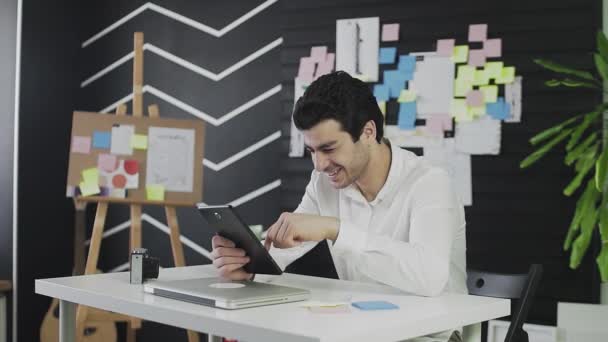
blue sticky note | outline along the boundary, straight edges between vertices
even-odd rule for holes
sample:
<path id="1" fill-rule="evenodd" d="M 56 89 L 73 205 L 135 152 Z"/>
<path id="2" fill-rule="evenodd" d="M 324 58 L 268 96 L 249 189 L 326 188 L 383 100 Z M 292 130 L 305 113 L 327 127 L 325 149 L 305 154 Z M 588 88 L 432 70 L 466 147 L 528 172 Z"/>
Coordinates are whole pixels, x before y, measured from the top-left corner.
<path id="1" fill-rule="evenodd" d="M 384 84 L 388 86 L 390 90 L 390 98 L 398 98 L 401 92 L 401 90 L 405 89 L 406 75 L 400 70 L 385 70 L 384 73 Z"/>
<path id="2" fill-rule="evenodd" d="M 387 85 L 381 84 L 378 84 L 374 85 L 374 97 L 375 95 L 377 101 L 388 101 L 389 99 L 389 88 Z"/>
<path id="3" fill-rule="evenodd" d="M 387 47 L 385 48 L 380 48 L 379 53 L 379 64 L 390 64 L 395 63 L 396 56 L 397 50 L 395 47 Z"/>
<path id="4" fill-rule="evenodd" d="M 509 118 L 510 114 L 510 104 L 505 102 L 504 98 L 499 97 L 496 102 L 492 103 L 486 103 L 486 113 L 496 120 L 503 120 Z"/>
<path id="5" fill-rule="evenodd" d="M 411 130 L 415 129 L 416 113 L 416 102 L 404 102 L 399 103 L 398 126 L 401 130 Z"/>
<path id="6" fill-rule="evenodd" d="M 352 305 L 353 306 L 359 309 L 368 311 L 371 310 L 388 310 L 399 309 L 399 306 L 396 305 L 392 303 L 385 301 L 360 301 L 358 302 L 353 302 Z"/>
<path id="7" fill-rule="evenodd" d="M 398 69 L 400 70 L 407 71 L 411 73 L 415 70 L 416 58 L 415 56 L 409 55 L 401 55 L 399 58 Z"/>
<path id="8" fill-rule="evenodd" d="M 93 143 L 92 141 L 93 148 L 105 149 L 109 149 L 111 144 L 111 132 L 107 131 L 94 131 L 93 136 Z"/>

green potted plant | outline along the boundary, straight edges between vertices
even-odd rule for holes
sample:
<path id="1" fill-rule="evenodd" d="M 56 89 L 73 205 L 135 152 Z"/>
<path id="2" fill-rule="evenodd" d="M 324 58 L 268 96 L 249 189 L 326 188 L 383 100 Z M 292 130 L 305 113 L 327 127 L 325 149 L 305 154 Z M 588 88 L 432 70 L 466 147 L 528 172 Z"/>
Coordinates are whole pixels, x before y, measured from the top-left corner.
<path id="1" fill-rule="evenodd" d="M 575 170 L 575 176 L 562 192 L 567 196 L 578 196 L 572 219 L 563 246 L 564 250 L 570 251 L 570 267 L 575 270 L 580 264 L 592 241 L 597 228 L 602 244 L 601 249 L 595 260 L 597 264 L 605 292 L 608 284 L 608 114 L 608 102 L 604 96 L 604 102 L 597 104 L 590 112 L 574 114 L 567 120 L 545 130 L 532 137 L 529 142 L 537 149 L 520 163 L 520 168 L 526 168 L 538 161 L 548 152 L 560 144 L 564 144 L 566 152 L 564 163 Z M 592 72 L 579 70 L 544 59 L 535 59 L 535 63 L 555 73 L 556 77 L 544 83 L 550 87 L 561 87 L 584 88 L 594 92 L 604 93 L 604 83 L 608 82 L 608 40 L 600 30 L 597 35 L 597 51 L 593 54 L 596 70 Z"/>

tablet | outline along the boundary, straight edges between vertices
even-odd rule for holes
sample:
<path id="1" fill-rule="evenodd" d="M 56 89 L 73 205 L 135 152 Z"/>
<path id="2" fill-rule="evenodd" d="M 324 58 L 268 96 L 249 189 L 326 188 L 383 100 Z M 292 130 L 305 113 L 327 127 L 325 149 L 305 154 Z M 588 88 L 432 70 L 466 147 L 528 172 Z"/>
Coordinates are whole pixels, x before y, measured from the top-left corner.
<path id="1" fill-rule="evenodd" d="M 237 247 L 243 249 L 250 258 L 250 262 L 244 266 L 245 271 L 249 273 L 278 275 L 283 273 L 281 269 L 275 262 L 262 243 L 238 215 L 233 207 L 229 205 L 209 206 L 201 203 L 197 205 L 198 210 L 211 229 L 221 236 L 233 241 Z"/>

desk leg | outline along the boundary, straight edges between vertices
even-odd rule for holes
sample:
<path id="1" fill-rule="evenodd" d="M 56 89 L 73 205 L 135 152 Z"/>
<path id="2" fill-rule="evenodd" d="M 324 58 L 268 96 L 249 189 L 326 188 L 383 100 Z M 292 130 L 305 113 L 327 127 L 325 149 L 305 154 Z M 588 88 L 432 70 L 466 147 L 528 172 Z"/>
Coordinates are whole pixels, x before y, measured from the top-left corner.
<path id="1" fill-rule="evenodd" d="M 222 337 L 211 335 L 209 333 L 208 338 L 208 342 L 222 342 Z"/>
<path id="2" fill-rule="evenodd" d="M 6 299 L 4 295 L 5 294 L 0 294 L 0 342 L 6 342 L 7 336 L 7 319 L 8 317 L 6 309 Z"/>
<path id="3" fill-rule="evenodd" d="M 63 300 L 60 300 L 60 304 L 59 331 L 59 342 L 75 342 L 75 338 L 76 306 L 74 303 Z"/>

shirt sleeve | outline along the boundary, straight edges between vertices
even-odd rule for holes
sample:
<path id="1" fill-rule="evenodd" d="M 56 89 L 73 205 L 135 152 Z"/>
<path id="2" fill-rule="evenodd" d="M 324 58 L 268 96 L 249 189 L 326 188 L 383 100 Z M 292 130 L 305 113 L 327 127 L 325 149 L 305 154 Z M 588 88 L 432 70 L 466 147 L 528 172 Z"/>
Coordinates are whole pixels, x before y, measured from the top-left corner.
<path id="1" fill-rule="evenodd" d="M 270 254 L 283 271 L 290 264 L 307 253 L 309 251 L 316 246 L 318 242 L 312 241 L 305 242 L 296 247 L 281 249 L 272 247 L 270 250 Z M 301 201 L 294 213 L 298 213 L 319 215 L 320 213 L 316 192 L 315 181 L 318 176 L 313 172 L 310 181 L 306 188 L 305 192 Z"/>
<path id="2" fill-rule="evenodd" d="M 369 229 L 354 222 L 341 221 L 339 233 L 334 248 L 347 248 L 355 258 L 352 263 L 358 272 L 370 278 L 410 293 L 425 296 L 436 296 L 442 293 L 448 282 L 450 265 L 451 249 L 455 233 L 464 222 L 462 210 L 451 189 L 448 175 L 441 172 L 422 178 L 413 190 L 416 197 L 411 212 L 410 219 L 409 242 L 396 240 L 391 236 L 369 233 Z"/>

